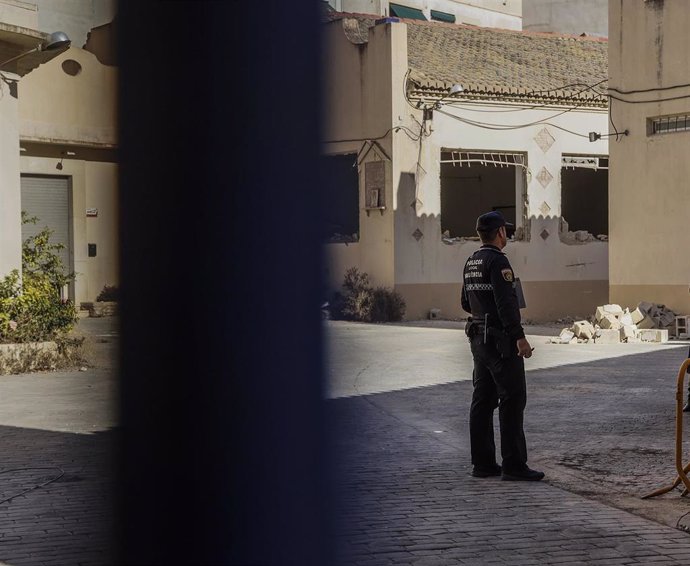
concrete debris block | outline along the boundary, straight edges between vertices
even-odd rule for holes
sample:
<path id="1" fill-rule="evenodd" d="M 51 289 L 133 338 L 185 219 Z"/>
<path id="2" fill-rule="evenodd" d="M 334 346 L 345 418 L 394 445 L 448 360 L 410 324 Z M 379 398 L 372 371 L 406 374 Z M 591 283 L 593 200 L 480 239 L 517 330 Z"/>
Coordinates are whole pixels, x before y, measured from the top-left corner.
<path id="1" fill-rule="evenodd" d="M 613 330 L 617 331 L 621 328 L 621 324 L 616 316 L 612 314 L 606 314 L 599 322 L 600 328 L 606 330 Z"/>
<path id="2" fill-rule="evenodd" d="M 619 318 L 619 321 L 622 326 L 629 326 L 633 324 L 634 324 L 633 318 L 627 308 L 625 311 Z"/>
<path id="3" fill-rule="evenodd" d="M 645 314 L 639 307 L 630 313 L 633 323 L 636 324 L 640 323 L 645 317 Z"/>
<path id="4" fill-rule="evenodd" d="M 568 329 L 563 329 L 560 334 L 559 337 L 561 341 L 561 343 L 568 343 L 575 337 L 575 333 Z"/>
<path id="5" fill-rule="evenodd" d="M 574 337 L 570 340 L 569 344 L 578 344 L 578 338 Z"/>
<path id="6" fill-rule="evenodd" d="M 640 331 L 639 337 L 642 342 L 646 342 L 663 343 L 668 342 L 668 329 L 646 329 Z"/>
<path id="7" fill-rule="evenodd" d="M 648 315 L 644 315 L 644 319 L 637 323 L 638 328 L 641 329 L 651 329 L 656 327 L 656 323 L 653 318 Z"/>
<path id="8" fill-rule="evenodd" d="M 603 305 L 603 308 L 606 313 L 612 314 L 618 317 L 622 315 L 624 313 L 623 309 L 620 305 L 616 304 L 605 304 L 607 305 Z"/>
<path id="9" fill-rule="evenodd" d="M 666 309 L 660 315 L 660 327 L 667 327 L 673 325 L 675 322 L 675 314 L 673 311 Z"/>
<path id="10" fill-rule="evenodd" d="M 589 339 L 593 337 L 595 333 L 595 328 L 590 322 L 585 320 L 574 322 L 573 331 L 576 337 L 579 338 Z"/>
<path id="11" fill-rule="evenodd" d="M 603 306 L 598 306 L 596 309 L 594 317 L 596 322 L 599 323 L 607 314 L 607 312 L 605 311 Z"/>
<path id="12" fill-rule="evenodd" d="M 620 343 L 620 333 L 618 329 L 605 329 L 601 328 L 603 329 L 598 330 L 595 339 L 595 343 L 600 344 L 613 344 Z"/>
<path id="13" fill-rule="evenodd" d="M 636 338 L 639 331 L 635 325 L 623 325 L 620 329 L 620 338 L 622 342 L 630 342 L 630 338 Z"/>
<path id="14" fill-rule="evenodd" d="M 575 236 L 575 240 L 579 242 L 587 242 L 595 240 L 594 236 L 588 232 L 584 230 L 579 230 L 574 232 Z"/>
<path id="15" fill-rule="evenodd" d="M 647 315 L 654 306 L 652 303 L 644 302 L 640 302 L 637 307 L 638 310 Z"/>
<path id="16" fill-rule="evenodd" d="M 641 343 L 641 340 L 638 335 L 634 337 L 628 338 L 626 341 L 626 343 Z"/>

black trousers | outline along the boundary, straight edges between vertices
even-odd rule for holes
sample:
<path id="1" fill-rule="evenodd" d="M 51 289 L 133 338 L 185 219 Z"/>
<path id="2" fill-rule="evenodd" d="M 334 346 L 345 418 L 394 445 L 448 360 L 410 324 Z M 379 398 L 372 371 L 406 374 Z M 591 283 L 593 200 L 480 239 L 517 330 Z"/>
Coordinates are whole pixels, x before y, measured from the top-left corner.
<path id="1" fill-rule="evenodd" d="M 510 358 L 502 359 L 491 340 L 487 344 L 483 344 L 483 336 L 480 334 L 469 338 L 474 361 L 473 383 L 474 387 L 470 413 L 470 432 L 472 464 L 481 467 L 490 467 L 496 465 L 496 452 L 493 422 L 494 411 L 498 406 L 501 444 L 502 467 L 507 472 L 523 470 L 527 465 L 527 452 L 523 426 L 523 416 L 526 403 L 526 387 L 524 365 L 524 360 L 515 353 Z"/>

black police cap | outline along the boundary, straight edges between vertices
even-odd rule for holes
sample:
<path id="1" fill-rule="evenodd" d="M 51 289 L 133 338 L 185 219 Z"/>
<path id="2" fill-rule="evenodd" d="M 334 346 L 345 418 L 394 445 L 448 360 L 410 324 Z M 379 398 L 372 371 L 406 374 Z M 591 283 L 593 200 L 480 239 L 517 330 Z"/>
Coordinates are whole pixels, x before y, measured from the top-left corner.
<path id="1" fill-rule="evenodd" d="M 505 226 L 507 230 L 514 228 L 513 224 L 506 221 L 502 214 L 498 211 L 493 211 L 481 215 L 477 218 L 476 229 L 479 232 L 490 232 L 499 228 Z"/>

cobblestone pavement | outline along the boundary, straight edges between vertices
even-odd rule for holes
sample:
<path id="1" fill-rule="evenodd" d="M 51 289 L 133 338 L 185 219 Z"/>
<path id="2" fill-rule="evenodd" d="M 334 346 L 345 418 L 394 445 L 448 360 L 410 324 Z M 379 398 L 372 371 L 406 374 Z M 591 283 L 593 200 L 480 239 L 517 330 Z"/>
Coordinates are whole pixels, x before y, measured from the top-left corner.
<path id="1" fill-rule="evenodd" d="M 99 352 L 99 358 L 85 371 L 49 372 L 0 377 L 0 563 L 15 566 L 59 565 L 64 566 L 115 564 L 115 547 L 113 533 L 115 424 L 117 420 L 115 410 L 116 393 L 114 372 L 105 367 L 116 346 L 117 334 L 114 320 L 98 320 L 84 319 L 78 327 L 89 336 L 89 348 Z M 45 482 L 43 487 L 15 496 Z"/>
<path id="2" fill-rule="evenodd" d="M 539 483 L 503 482 L 496 478 L 480 479 L 470 477 L 467 417 L 472 385 L 466 381 L 329 400 L 327 406 L 334 432 L 333 447 L 339 497 L 335 547 L 340 565 L 359 565 L 546 564 L 690 564 L 690 535 L 673 527 L 689 523 L 690 501 L 674 491 L 657 499 L 641 500 L 639 495 L 670 483 L 675 476 L 673 461 L 674 393 L 677 370 L 687 351 L 671 347 L 660 347 L 643 353 L 529 371 L 526 430 L 531 466 L 546 470 L 548 479 Z"/>

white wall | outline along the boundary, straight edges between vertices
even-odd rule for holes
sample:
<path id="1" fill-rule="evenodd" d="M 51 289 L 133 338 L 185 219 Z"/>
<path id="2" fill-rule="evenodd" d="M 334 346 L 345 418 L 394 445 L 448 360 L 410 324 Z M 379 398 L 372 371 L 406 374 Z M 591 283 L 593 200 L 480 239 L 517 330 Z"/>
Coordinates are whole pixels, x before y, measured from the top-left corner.
<path id="1" fill-rule="evenodd" d="M 400 213 L 396 218 L 396 284 L 461 282 L 460 271 L 465 259 L 480 245 L 475 242 L 446 244 L 441 241 L 440 204 L 440 148 L 526 153 L 529 169 L 527 193 L 529 202 L 527 211 L 530 227 L 530 241 L 510 243 L 506 253 L 524 281 L 550 281 L 608 279 L 607 243 L 568 244 L 561 242 L 558 234 L 561 202 L 560 177 L 562 154 L 608 155 L 607 141 L 589 142 L 588 137 L 578 137 L 548 125 L 539 125 L 499 132 L 470 126 L 435 111 L 432 125 L 433 133 L 423 143 L 422 166 L 425 172 L 420 181 L 419 197 L 422 203 L 413 215 L 407 201 L 400 203 Z M 561 111 L 557 109 L 495 113 L 482 113 L 445 109 L 449 112 L 484 122 L 517 125 L 546 119 Z M 607 131 L 607 112 L 574 111 L 548 121 L 554 124 L 587 136 L 589 131 Z M 416 169 L 418 145 L 411 141 L 406 143 L 403 134 L 397 134 L 405 148 L 396 152 L 396 159 L 403 162 L 402 169 L 412 172 Z M 545 127 L 555 140 L 546 153 L 537 144 L 534 138 Z M 554 177 L 545 189 L 536 178 L 543 167 Z M 417 225 L 425 236 L 417 243 L 410 235 L 414 230 Z M 495 106 L 471 104 L 476 110 L 506 110 Z M 539 234 L 545 229 L 551 233 L 545 241 Z M 544 202 L 550 209 L 545 216 L 541 209 Z M 577 267 L 567 267 L 575 264 L 584 264 Z"/>

